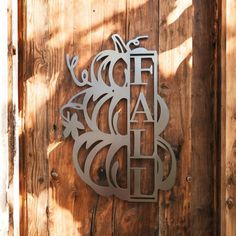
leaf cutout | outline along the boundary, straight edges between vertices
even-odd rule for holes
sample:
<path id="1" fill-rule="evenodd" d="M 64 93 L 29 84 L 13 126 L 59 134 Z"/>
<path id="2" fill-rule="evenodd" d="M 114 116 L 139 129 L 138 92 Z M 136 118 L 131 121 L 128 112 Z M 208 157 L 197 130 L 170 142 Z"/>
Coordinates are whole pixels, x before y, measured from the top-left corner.
<path id="1" fill-rule="evenodd" d="M 77 128 L 83 130 L 81 129 L 85 129 L 84 125 L 80 122 L 78 121 L 77 120 L 76 126 Z"/>
<path id="2" fill-rule="evenodd" d="M 78 121 L 78 117 L 76 113 L 75 112 L 72 116 L 71 121 L 72 125 L 71 123 L 72 126 L 77 128 L 80 129 L 84 129 L 84 125 L 80 122 Z"/>
<path id="3" fill-rule="evenodd" d="M 64 139 L 65 138 L 67 138 L 70 134 L 71 133 L 69 128 L 66 127 L 63 132 Z"/>

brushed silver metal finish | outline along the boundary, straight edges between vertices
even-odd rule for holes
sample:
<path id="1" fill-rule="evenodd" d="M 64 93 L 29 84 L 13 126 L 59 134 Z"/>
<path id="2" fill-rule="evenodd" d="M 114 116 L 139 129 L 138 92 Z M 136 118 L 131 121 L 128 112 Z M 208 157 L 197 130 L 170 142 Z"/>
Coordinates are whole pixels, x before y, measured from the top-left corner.
<path id="1" fill-rule="evenodd" d="M 99 194 L 107 197 L 114 195 L 121 199 L 136 202 L 152 202 L 157 200 L 157 190 L 168 190 L 174 185 L 176 176 L 176 159 L 173 151 L 169 143 L 160 136 L 161 132 L 164 130 L 168 123 L 169 115 L 168 107 L 162 98 L 158 95 L 157 86 L 157 52 L 148 50 L 140 46 L 140 40 L 149 38 L 146 36 L 139 36 L 125 44 L 121 37 L 117 34 L 113 34 L 112 38 L 115 48 L 114 50 L 104 50 L 97 54 L 92 61 L 90 71 L 84 69 L 81 74 L 81 78 L 77 78 L 74 70 L 79 61 L 79 57 L 75 55 L 72 59 L 66 54 L 66 62 L 71 76 L 76 85 L 85 88 L 75 95 L 61 108 L 60 113 L 63 120 L 64 130 L 64 137 L 71 135 L 74 140 L 73 155 L 73 163 L 80 178 Z M 130 127 L 134 124 L 138 122 L 135 117 L 142 113 L 145 117 L 144 122 L 153 124 L 154 130 L 153 154 L 148 156 L 141 153 L 141 139 L 144 129 L 136 129 Z M 153 112 L 149 107 L 144 93 L 141 91 L 134 107 L 131 112 L 131 86 L 140 86 L 145 87 L 149 83 L 142 80 L 142 73 L 149 74 L 153 81 Z M 152 165 L 153 171 L 153 191 L 148 194 L 142 192 L 142 173 L 146 167 L 132 167 L 131 162 L 140 160 L 152 160 L 154 164 Z M 108 150 L 105 159 L 104 165 L 106 174 L 106 179 L 105 184 L 100 184 L 91 177 L 91 167 L 96 156 L 105 146 Z M 115 159 L 115 155 L 122 147 L 127 151 L 127 155 L 123 157 L 126 164 L 126 187 L 121 187 L 117 178 L 120 166 L 118 160 Z M 125 100 L 126 105 L 127 131 L 124 135 L 120 131 L 118 125 L 120 114 L 117 110 L 117 105 L 121 100 Z M 100 128 L 98 120 L 101 108 L 107 102 L 109 103 L 108 120 L 109 132 L 106 132 Z M 163 163 L 158 153 L 160 149 L 170 154 L 171 160 L 169 174 L 163 180 Z M 125 66 L 123 80 L 122 86 L 116 82 L 113 71 L 116 64 L 121 61 Z M 152 65 L 146 68 L 142 66 L 142 61 L 151 60 Z M 131 82 L 131 59 L 134 63 L 134 77 Z M 79 153 L 84 147 L 87 151 L 86 158 L 82 157 Z M 131 147 L 131 135 L 133 138 L 133 147 Z M 142 106 L 142 110 L 138 109 Z"/>

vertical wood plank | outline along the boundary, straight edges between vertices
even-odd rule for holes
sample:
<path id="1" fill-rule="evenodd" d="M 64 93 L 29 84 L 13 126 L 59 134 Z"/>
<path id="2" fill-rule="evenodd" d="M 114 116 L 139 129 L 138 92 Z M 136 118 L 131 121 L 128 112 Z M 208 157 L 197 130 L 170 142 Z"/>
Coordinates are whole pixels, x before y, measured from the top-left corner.
<path id="1" fill-rule="evenodd" d="M 214 121 L 214 91 L 215 83 L 217 83 L 215 76 L 215 60 L 214 56 L 215 50 L 215 43 L 216 41 L 214 24 L 215 16 L 215 5 L 214 1 L 199 1 L 193 0 L 194 13 L 193 28 L 193 78 L 191 84 L 191 148 L 192 168 L 191 170 L 193 178 L 191 193 L 191 225 L 192 235 L 214 235 L 214 193 L 214 176 L 215 154 L 214 132 L 215 126 Z"/>
<path id="2" fill-rule="evenodd" d="M 24 73 L 25 99 L 24 104 L 25 108 L 24 113 L 24 137 L 25 141 L 24 146 L 25 170 L 26 192 L 26 202 L 27 212 L 25 224 L 26 224 L 26 228 L 25 235 L 49 235 L 48 226 L 48 218 L 47 214 L 48 208 L 48 188 L 49 184 L 47 151 L 48 137 L 47 125 L 48 115 L 47 98 L 48 100 L 48 72 L 48 51 L 46 47 L 46 42 L 49 36 L 48 33 L 48 7 L 47 2 L 43 1 L 31 0 L 25 2 L 27 8 L 25 13 L 27 21 L 25 30 L 25 61 L 26 65 Z"/>
<path id="3" fill-rule="evenodd" d="M 64 140 L 62 137 L 62 126 L 59 111 L 60 107 L 66 103 L 80 89 L 73 82 L 66 67 L 65 57 L 67 53 L 72 57 L 74 55 L 79 55 L 78 74 L 89 65 L 88 61 L 91 54 L 91 35 L 90 31 L 91 25 L 92 10 L 90 1 L 55 1 L 49 3 L 49 31 L 51 36 L 47 43 L 50 52 L 49 59 L 49 78 L 50 82 L 49 87 L 48 112 L 48 118 L 47 128 L 49 132 L 49 143 L 47 148 L 47 152 L 49 160 L 50 187 L 49 192 L 49 229 L 50 235 L 93 235 L 92 226 L 93 214 L 97 196 L 80 178 L 77 174 L 73 165 L 72 158 L 73 140 Z"/>
<path id="4" fill-rule="evenodd" d="M 160 30 L 159 39 L 159 90 L 162 96 L 168 104 L 170 115 L 170 121 L 164 133 L 164 138 L 171 144 L 177 159 L 177 177 L 175 187 L 170 191 L 164 192 L 160 192 L 159 209 L 160 207 L 159 220 L 159 235 L 172 235 L 174 231 L 176 235 L 191 235 L 190 221 L 191 205 L 191 191 L 192 179 L 191 166 L 192 162 L 191 153 L 191 99 L 192 65 L 192 22 L 193 10 L 192 1 L 180 1 L 170 0 L 168 1 L 160 1 L 159 12 L 160 10 L 159 23 Z M 168 161 L 168 157 L 164 158 Z"/>
<path id="5" fill-rule="evenodd" d="M 9 172 L 8 193 L 9 215 L 9 235 L 19 235 L 19 149 L 18 134 L 19 136 L 18 127 L 19 127 L 18 120 L 18 28 L 17 24 L 18 20 L 18 6 L 17 1 L 12 0 L 8 2 L 8 147 L 9 145 L 8 152 L 9 167 L 8 165 Z"/>
<path id="6" fill-rule="evenodd" d="M 91 33 L 91 41 L 92 45 L 91 49 L 91 56 L 93 57 L 100 51 L 114 48 L 114 45 L 111 39 L 111 34 L 118 33 L 125 40 L 126 26 L 126 0 L 118 1 L 112 1 L 106 0 L 102 5 L 97 1 L 92 1 L 92 8 Z M 120 201 L 114 197 L 106 198 L 97 195 L 97 200 L 96 204 L 94 208 L 94 221 L 93 219 L 94 227 L 94 235 L 103 235 L 105 232 L 105 235 L 117 235 L 117 224 L 116 217 L 117 207 L 119 210 L 119 205 Z M 107 106 L 104 106 L 100 117 L 99 118 L 99 123 L 102 128 L 106 129 L 106 124 L 103 124 L 107 119 L 108 103 Z M 103 161 L 98 162 L 96 167 L 98 171 L 94 176 L 102 183 L 102 176 L 99 177 L 99 169 L 105 169 L 104 158 Z M 119 68 L 114 72 L 114 79 L 120 74 Z M 117 156 L 117 160 L 121 159 L 124 153 L 120 152 Z M 106 154 L 101 152 L 100 155 L 101 160 Z M 95 40 L 96 44 L 93 44 L 93 40 Z M 106 11 L 107 8 L 110 11 Z M 122 109 L 122 105 L 119 107 Z"/>
<path id="7" fill-rule="evenodd" d="M 1 145 L 0 152 L 1 161 L 0 170 L 0 221 L 1 222 L 0 227 L 0 234 L 4 236 L 8 234 L 8 220 L 9 220 L 7 199 L 8 181 L 8 121 L 7 123 L 8 116 L 8 46 L 8 33 L 7 28 L 8 22 L 7 5 L 7 1 L 0 1 L 0 20 L 1 24 L 0 31 L 1 38 L 0 49 L 1 56 L 0 57 L 0 63 L 1 67 L 0 74 L 1 81 L 0 92 L 0 141 Z"/>
<path id="8" fill-rule="evenodd" d="M 236 77 L 235 62 L 236 58 L 235 54 L 236 44 L 236 26 L 235 22 L 236 18 L 235 16 L 236 12 L 236 0 L 227 0 L 222 2 L 222 32 L 221 36 L 222 46 L 222 62 L 221 66 L 222 70 L 221 72 L 222 78 L 222 124 L 222 157 L 221 164 L 222 168 L 221 183 L 221 221 L 222 225 L 221 230 L 221 235 L 235 235 L 236 231 L 235 221 L 236 219 L 236 209 L 235 205 L 236 199 L 236 170 L 235 172 L 236 164 L 235 160 L 236 126 L 235 118 L 236 110 L 235 102 L 236 100 L 236 88 L 235 75 Z"/>
<path id="9" fill-rule="evenodd" d="M 158 235 L 158 203 L 130 203 L 118 200 L 116 200 L 114 207 L 115 229 L 113 233 L 118 236 L 125 235 Z M 134 38 L 140 35 L 148 35 L 148 40 L 142 40 L 141 44 L 146 48 L 150 50 L 158 50 L 158 1 L 147 1 L 141 0 L 137 1 L 131 0 L 127 0 L 126 18 L 126 25 L 122 26 L 127 28 L 125 30 L 126 41 Z M 151 133 L 145 135 L 145 143 L 153 141 L 151 137 Z M 133 89 L 133 97 L 138 96 L 139 92 L 137 87 L 136 89 Z M 146 93 L 148 104 L 152 104 L 151 98 Z M 151 183 L 144 179 L 143 180 L 147 186 L 151 186 Z"/>
<path id="10" fill-rule="evenodd" d="M 219 31 L 219 43 L 220 45 L 218 50 L 220 55 L 219 64 L 219 75 L 221 79 L 220 89 L 221 89 L 220 100 L 221 104 L 220 111 L 221 118 L 220 131 L 221 131 L 220 136 L 220 168 L 220 194 L 219 198 L 220 212 L 220 235 L 225 236 L 226 234 L 226 178 L 225 174 L 226 164 L 225 162 L 226 158 L 226 106 L 226 13 L 227 15 L 226 6 L 226 0 L 221 0 L 223 1 L 219 1 L 220 12 Z"/>
<path id="11" fill-rule="evenodd" d="M 9 182 L 8 198 L 9 212 L 9 235 L 13 235 L 14 226 L 13 223 L 13 211 L 14 211 L 12 199 L 11 199 L 13 187 L 14 166 L 15 146 L 15 139 L 14 135 L 15 129 L 15 114 L 13 106 L 13 70 L 13 56 L 12 27 L 12 2 L 8 0 L 8 156 Z"/>
<path id="12" fill-rule="evenodd" d="M 27 235 L 27 208 L 26 185 L 26 159 L 24 153 L 25 153 L 24 148 L 25 143 L 24 134 L 24 126 L 25 94 L 25 86 L 24 79 L 26 68 L 26 63 L 22 63 L 26 58 L 26 50 L 25 52 L 26 44 L 26 1 L 18 1 L 18 55 L 19 59 L 18 68 L 18 92 L 19 96 L 18 97 L 19 101 L 18 103 L 19 113 L 19 117 L 21 121 L 19 123 L 20 126 L 19 131 L 19 175 L 20 181 L 19 185 L 20 197 L 19 202 L 20 200 L 20 208 L 19 206 L 20 214 L 20 235 Z"/>

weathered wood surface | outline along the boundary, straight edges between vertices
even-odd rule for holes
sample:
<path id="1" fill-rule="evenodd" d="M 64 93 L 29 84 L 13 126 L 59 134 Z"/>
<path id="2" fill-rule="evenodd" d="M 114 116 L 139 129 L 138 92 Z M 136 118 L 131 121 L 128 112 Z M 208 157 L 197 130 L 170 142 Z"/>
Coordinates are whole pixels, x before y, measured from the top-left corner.
<path id="1" fill-rule="evenodd" d="M 178 235 L 192 235 L 190 216 L 191 218 L 191 189 L 192 181 L 191 164 L 192 160 L 191 155 L 191 96 L 192 70 L 192 52 L 193 36 L 192 24 L 193 8 L 191 0 L 182 4 L 180 0 L 176 7 L 176 1 L 160 1 L 159 34 L 159 91 L 166 101 L 170 111 L 170 121 L 168 126 L 164 133 L 164 137 L 172 144 L 177 158 L 177 178 L 175 187 L 170 192 L 160 192 L 159 211 L 159 235 L 172 235 L 174 231 Z"/>
<path id="2" fill-rule="evenodd" d="M 193 178 L 191 193 L 191 223 L 192 235 L 214 235 L 215 227 L 214 217 L 217 213 L 216 208 L 215 197 L 216 191 L 214 187 L 216 156 L 216 138 L 215 133 L 217 130 L 215 119 L 216 112 L 215 107 L 216 100 L 215 96 L 217 80 L 215 73 L 216 60 L 215 55 L 217 36 L 215 29 L 216 5 L 215 1 L 202 1 L 194 0 L 193 3 L 194 8 L 193 31 L 193 77 L 191 87 L 191 156 L 192 162 L 191 171 Z"/>
<path id="3" fill-rule="evenodd" d="M 222 120 L 221 125 L 221 193 L 221 235 L 236 235 L 236 194 L 236 163 L 235 159 L 236 151 L 235 153 L 236 137 L 236 69 L 236 57 L 235 53 L 236 45 L 236 0 L 223 0 L 222 3 L 221 40 L 221 73 L 222 81 L 221 92 L 222 90 L 221 102 L 222 106 L 221 111 Z"/>
<path id="4" fill-rule="evenodd" d="M 12 0 L 13 1 L 8 1 L 8 7 L 7 11 L 8 15 L 8 91 L 8 134 L 8 171 L 8 194 L 9 220 L 9 224 L 8 235 L 19 235 L 19 171 L 19 148 L 18 137 L 19 133 L 18 112 L 18 24 L 18 6 L 17 2 Z"/>
<path id="5" fill-rule="evenodd" d="M 0 169 L 0 223 L 1 221 L 0 228 L 0 235 L 6 236 L 8 232 L 8 222 L 9 218 L 8 213 L 7 194 L 8 186 L 8 172 L 9 174 L 8 167 L 8 133 L 7 135 L 8 127 L 7 119 L 8 117 L 8 92 L 7 94 L 8 86 L 8 47 L 7 49 L 8 42 L 7 21 L 8 23 L 7 4 L 5 0 L 0 3 L 0 33 L 1 37 L 0 50 L 0 63 L 1 67 L 0 74 L 1 81 L 0 92 L 0 142 L 1 144 L 0 153 L 1 160 Z"/>
<path id="6" fill-rule="evenodd" d="M 0 97 L 0 144 L 1 142 L 0 154 L 1 159 L 0 170 L 0 235 L 4 236 L 7 235 L 18 235 L 19 225 L 19 178 L 18 174 L 19 168 L 19 159 L 17 145 L 17 129 L 16 125 L 18 92 L 17 57 L 16 52 L 18 39 L 17 30 L 17 5 L 15 1 L 0 2 L 0 11 L 1 31 L 0 29 L 1 40 L 0 53 L 1 51 L 0 61 L 1 69 L 0 76 L 1 80 Z"/>
<path id="7" fill-rule="evenodd" d="M 163 1 L 140 0 L 118 1 L 72 1 L 59 0 L 53 1 L 31 0 L 21 0 L 20 5 L 20 52 L 22 63 L 20 67 L 20 110 L 23 122 L 21 142 L 21 235 L 195 235 L 214 235 L 214 167 L 215 161 L 213 136 L 214 104 L 212 95 L 214 91 L 214 6 L 214 1 L 177 1 L 173 0 Z M 83 182 L 76 173 L 71 160 L 73 141 L 62 139 L 62 126 L 58 110 L 78 89 L 70 78 L 65 61 L 65 54 L 79 54 L 80 58 L 78 71 L 88 67 L 93 56 L 98 52 L 113 46 L 110 40 L 111 33 L 118 33 L 127 40 L 139 35 L 148 35 L 149 39 L 143 44 L 148 48 L 159 51 L 159 91 L 169 106 L 171 116 L 169 125 L 163 135 L 175 150 L 177 160 L 177 181 L 172 191 L 160 193 L 158 203 L 129 203 L 113 198 L 108 199 L 100 197 Z M 148 141 L 152 136 L 146 135 Z"/>

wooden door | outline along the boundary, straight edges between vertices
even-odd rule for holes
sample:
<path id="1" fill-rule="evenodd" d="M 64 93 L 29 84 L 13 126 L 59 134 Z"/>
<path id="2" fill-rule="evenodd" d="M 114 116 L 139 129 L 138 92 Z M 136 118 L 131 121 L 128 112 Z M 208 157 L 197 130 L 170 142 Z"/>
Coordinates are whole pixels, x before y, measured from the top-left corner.
<path id="1" fill-rule="evenodd" d="M 213 235 L 217 230 L 216 193 L 216 116 L 217 96 L 215 92 L 217 87 L 216 74 L 216 44 L 217 40 L 215 23 L 216 11 L 215 1 L 184 0 L 180 1 L 136 0 L 107 1 L 93 0 L 21 0 L 19 4 L 19 49 L 20 103 L 19 107 L 23 125 L 20 142 L 21 214 L 21 235 L 58 235 L 62 236 L 81 235 L 138 235 L 142 236 L 161 235 Z M 141 43 L 147 48 L 158 51 L 158 91 L 169 107 L 170 121 L 162 135 L 171 145 L 177 160 L 177 176 L 175 186 L 169 191 L 159 191 L 157 203 L 135 203 L 123 201 L 115 197 L 106 198 L 98 195 L 78 176 L 71 160 L 73 143 L 72 139 L 64 139 L 62 135 L 63 129 L 59 110 L 78 90 L 70 77 L 65 60 L 66 54 L 79 55 L 78 72 L 90 66 L 92 58 L 99 52 L 113 47 L 110 37 L 117 32 L 126 42 L 140 35 L 148 35 L 149 39 Z M 98 166 L 99 171 L 93 173 L 94 177 L 102 181 L 104 171 Z M 151 138 L 147 135 L 146 142 Z M 100 122 L 106 118 L 102 116 Z"/>

